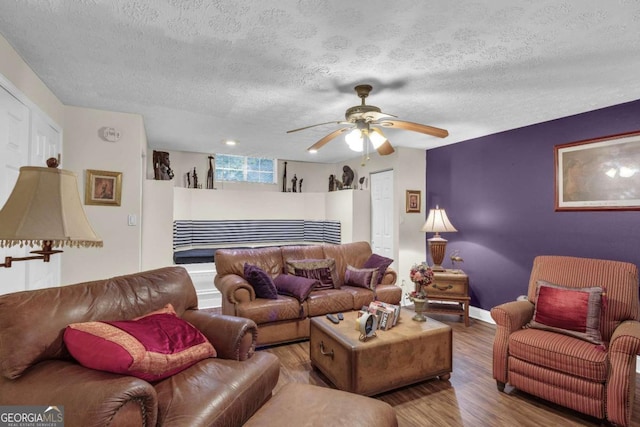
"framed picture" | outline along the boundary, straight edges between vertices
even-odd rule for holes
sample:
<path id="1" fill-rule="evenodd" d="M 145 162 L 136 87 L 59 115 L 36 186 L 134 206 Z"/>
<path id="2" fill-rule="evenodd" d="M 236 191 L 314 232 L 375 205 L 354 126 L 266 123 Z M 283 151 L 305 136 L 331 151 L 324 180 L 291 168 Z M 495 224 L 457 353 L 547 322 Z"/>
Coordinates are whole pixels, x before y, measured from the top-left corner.
<path id="1" fill-rule="evenodd" d="M 418 190 L 406 190 L 406 213 L 420 213 L 421 209 L 421 192 Z"/>
<path id="2" fill-rule="evenodd" d="M 86 170 L 85 183 L 85 205 L 121 206 L 122 177 L 122 173 L 98 170 Z"/>
<path id="3" fill-rule="evenodd" d="M 634 132 L 554 146 L 555 164 L 555 211 L 600 210 L 640 210 L 640 132 Z"/>

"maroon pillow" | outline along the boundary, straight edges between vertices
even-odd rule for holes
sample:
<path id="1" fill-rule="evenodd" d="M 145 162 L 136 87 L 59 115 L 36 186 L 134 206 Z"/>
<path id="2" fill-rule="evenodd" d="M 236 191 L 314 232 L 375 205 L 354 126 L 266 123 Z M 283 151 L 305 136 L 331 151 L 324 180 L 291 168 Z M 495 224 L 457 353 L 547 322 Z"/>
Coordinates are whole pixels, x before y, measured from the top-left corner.
<path id="1" fill-rule="evenodd" d="M 365 268 L 359 269 L 354 267 L 348 264 L 345 273 L 345 284 L 347 285 L 366 288 L 368 289 L 375 290 L 377 284 L 378 270 L 377 268 Z"/>
<path id="2" fill-rule="evenodd" d="M 281 274 L 273 280 L 279 294 L 285 295 L 297 298 L 302 303 L 309 295 L 314 288 L 320 283 L 317 279 L 313 279 L 287 274 Z"/>
<path id="3" fill-rule="evenodd" d="M 319 284 L 316 286 L 316 290 L 329 289 L 339 289 L 340 285 L 336 269 L 335 259 L 330 258 L 325 259 L 315 259 L 293 260 L 287 261 L 287 272 L 292 275 L 304 277 L 318 280 Z"/>
<path id="4" fill-rule="evenodd" d="M 65 329 L 63 339 L 71 355 L 82 365 L 88 368 L 138 377 L 148 381 L 156 381 L 173 375 L 206 358 L 216 356 L 216 351 L 203 334 L 192 325 L 177 316 L 172 306 L 168 304 L 164 310 L 159 310 L 137 319 L 125 321 L 102 322 L 98 321 L 71 324 Z"/>
<path id="5" fill-rule="evenodd" d="M 389 258 L 382 256 L 373 253 L 365 263 L 363 268 L 378 268 L 378 273 L 377 284 L 381 283 L 384 277 L 386 271 L 388 267 L 392 264 L 393 260 Z"/>
<path id="6" fill-rule="evenodd" d="M 277 299 L 277 291 L 272 279 L 264 270 L 256 266 L 245 263 L 244 266 L 244 274 L 245 280 L 251 284 L 254 289 L 255 293 L 258 298 Z"/>
<path id="7" fill-rule="evenodd" d="M 565 334 L 597 344 L 603 344 L 600 329 L 601 299 L 602 301 L 603 287 L 576 288 L 557 285 L 540 280 L 537 282 L 535 312 L 532 319 L 527 326 L 533 328 L 553 331 Z"/>

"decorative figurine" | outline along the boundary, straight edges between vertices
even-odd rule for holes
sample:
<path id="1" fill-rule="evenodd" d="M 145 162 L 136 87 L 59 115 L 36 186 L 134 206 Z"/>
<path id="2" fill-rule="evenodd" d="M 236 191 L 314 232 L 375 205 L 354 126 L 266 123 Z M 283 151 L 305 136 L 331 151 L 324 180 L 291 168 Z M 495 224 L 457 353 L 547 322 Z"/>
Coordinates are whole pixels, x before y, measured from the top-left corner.
<path id="1" fill-rule="evenodd" d="M 354 172 L 348 165 L 344 165 L 346 166 L 343 166 L 343 176 L 342 174 L 343 187 L 344 189 L 348 189 L 352 188 L 352 184 L 354 177 Z"/>
<path id="2" fill-rule="evenodd" d="M 284 162 L 283 182 L 282 192 L 287 192 L 287 187 L 286 189 L 287 183 L 287 161 Z"/>
<path id="3" fill-rule="evenodd" d="M 335 177 L 332 173 L 329 177 L 329 184 L 328 191 L 330 192 L 335 191 Z"/>
<path id="4" fill-rule="evenodd" d="M 302 190 L 302 186 L 303 178 L 300 178 L 299 183 L 299 191 L 301 194 Z"/>
<path id="5" fill-rule="evenodd" d="M 360 185 L 360 189 L 361 191 L 364 187 L 364 183 L 366 178 L 364 177 L 360 177 L 359 181 Z"/>
<path id="6" fill-rule="evenodd" d="M 170 180 L 174 178 L 174 173 L 170 167 L 169 153 L 164 151 L 155 151 L 154 149 L 153 153 L 154 175 L 154 180 Z"/>
<path id="7" fill-rule="evenodd" d="M 297 182 L 297 178 L 295 173 L 294 175 L 291 181 L 292 181 L 292 192 L 296 192 L 297 190 L 297 186 L 296 188 Z"/>
<path id="8" fill-rule="evenodd" d="M 211 156 L 208 156 L 209 163 L 209 167 L 207 175 L 207 189 L 215 189 L 214 184 L 214 172 L 213 165 L 212 161 L 214 160 L 214 156 L 209 155 Z"/>

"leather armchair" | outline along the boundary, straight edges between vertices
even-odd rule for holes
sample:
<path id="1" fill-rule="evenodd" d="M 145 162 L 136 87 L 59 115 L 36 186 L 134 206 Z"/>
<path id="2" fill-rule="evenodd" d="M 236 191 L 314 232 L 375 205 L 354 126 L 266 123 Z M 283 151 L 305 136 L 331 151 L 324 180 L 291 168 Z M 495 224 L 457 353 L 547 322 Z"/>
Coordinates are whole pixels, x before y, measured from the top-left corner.
<path id="1" fill-rule="evenodd" d="M 161 269 L 80 284 L 9 294 L 0 296 L 0 400 L 3 405 L 64 405 L 65 426 L 240 426 L 269 399 L 278 380 L 280 365 L 276 356 L 265 352 L 255 352 L 257 329 L 256 323 L 248 319 L 204 312 L 197 309 L 197 296 L 189 275 L 181 266 Z M 217 350 L 217 357 L 205 359 L 170 377 L 151 383 L 138 378 L 85 368 L 71 358 L 62 338 L 65 327 L 71 323 L 99 320 L 124 320 L 134 318 L 162 307 L 171 302 L 177 314 L 200 330 Z"/>
<path id="2" fill-rule="evenodd" d="M 638 268 L 634 264 L 616 261 L 559 256 L 537 256 L 534 261 L 528 288 L 528 301 L 513 301 L 494 307 L 490 312 L 497 325 L 493 348 L 493 374 L 499 390 L 503 391 L 507 383 L 516 388 L 552 402 L 618 425 L 629 426 L 635 390 L 636 355 L 640 352 L 640 320 Z M 536 301 L 536 290 L 538 280 L 574 288 L 606 287 L 606 303 L 601 304 L 600 329 L 604 347 L 567 335 L 551 331 L 524 327 L 533 319 Z"/>

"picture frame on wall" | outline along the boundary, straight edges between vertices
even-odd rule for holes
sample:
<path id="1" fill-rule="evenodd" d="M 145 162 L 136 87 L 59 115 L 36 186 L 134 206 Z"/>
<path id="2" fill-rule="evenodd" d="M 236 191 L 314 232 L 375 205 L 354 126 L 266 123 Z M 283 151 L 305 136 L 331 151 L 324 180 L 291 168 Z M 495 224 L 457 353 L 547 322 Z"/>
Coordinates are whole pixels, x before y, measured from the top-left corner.
<path id="1" fill-rule="evenodd" d="M 640 131 L 558 145 L 554 146 L 555 170 L 555 211 L 640 210 Z"/>
<path id="2" fill-rule="evenodd" d="M 421 209 L 421 192 L 418 190 L 406 190 L 406 213 L 420 213 Z"/>
<path id="3" fill-rule="evenodd" d="M 85 205 L 121 206 L 122 180 L 122 172 L 116 172 L 97 170 L 86 170 L 85 183 Z"/>

